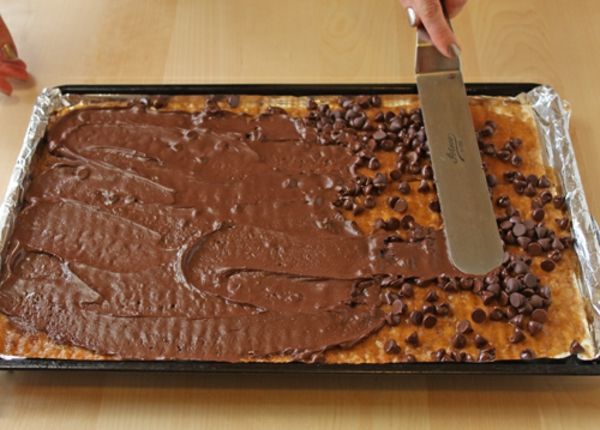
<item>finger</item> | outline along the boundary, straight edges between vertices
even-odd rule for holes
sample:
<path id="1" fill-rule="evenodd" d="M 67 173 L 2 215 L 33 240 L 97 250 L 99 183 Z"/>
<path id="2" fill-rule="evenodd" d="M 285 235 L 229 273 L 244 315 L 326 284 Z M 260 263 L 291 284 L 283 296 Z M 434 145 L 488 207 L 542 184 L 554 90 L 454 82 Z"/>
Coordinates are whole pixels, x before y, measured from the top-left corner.
<path id="1" fill-rule="evenodd" d="M 21 67 L 17 64 L 5 63 L 0 63 L 0 76 L 9 77 L 24 81 L 28 79 L 29 75 L 25 69 Z"/>
<path id="2" fill-rule="evenodd" d="M 405 10 L 408 23 L 411 27 L 416 27 L 420 25 L 420 21 L 413 7 L 413 0 L 400 0 L 400 4 Z"/>
<path id="3" fill-rule="evenodd" d="M 0 15 L 0 59 L 11 60 L 16 59 L 18 55 L 16 48 L 8 28 Z"/>
<path id="4" fill-rule="evenodd" d="M 452 18 L 459 14 L 467 2 L 467 0 L 445 0 L 445 5 L 446 11 L 450 19 L 451 18 Z"/>
<path id="5" fill-rule="evenodd" d="M 27 68 L 26 64 L 23 60 L 19 59 L 14 60 L 10 61 L 7 63 L 9 64 L 22 69 L 24 70 Z"/>
<path id="6" fill-rule="evenodd" d="M 450 58 L 455 56 L 455 52 L 451 46 L 454 45 L 458 48 L 456 38 L 444 16 L 442 8 L 439 0 L 423 0 L 414 2 L 415 11 L 421 20 L 433 43 L 442 54 Z"/>
<path id="7" fill-rule="evenodd" d="M 12 87 L 8 81 L 2 77 L 0 75 L 0 92 L 1 92 L 9 96 L 11 95 L 12 91 Z"/>

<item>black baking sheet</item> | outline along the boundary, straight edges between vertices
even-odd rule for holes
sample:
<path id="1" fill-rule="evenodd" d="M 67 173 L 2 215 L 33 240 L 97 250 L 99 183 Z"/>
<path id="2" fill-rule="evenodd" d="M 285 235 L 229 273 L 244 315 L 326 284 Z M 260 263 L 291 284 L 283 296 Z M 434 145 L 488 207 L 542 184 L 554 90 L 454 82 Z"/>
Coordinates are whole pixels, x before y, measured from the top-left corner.
<path id="1" fill-rule="evenodd" d="M 573 356 L 563 359 L 541 359 L 529 361 L 502 361 L 483 363 L 397 363 L 371 364 L 317 364 L 295 363 L 233 363 L 194 361 L 128 361 L 112 360 L 106 361 L 84 360 L 29 359 L 0 359 L 0 370 L 103 370 L 136 371 L 178 371 L 216 373 L 327 373 L 346 374 L 350 373 L 423 374 L 516 374 L 549 375 L 600 375 L 600 360 L 590 361 L 582 361 Z M 59 87 L 63 94 L 115 94 L 160 95 L 228 94 L 285 95 L 297 96 L 318 95 L 395 94 L 417 94 L 416 84 L 264 84 L 172 85 L 67 85 Z M 540 84 L 532 83 L 477 83 L 467 85 L 467 94 L 472 95 L 503 96 L 515 96 L 523 92 L 528 92 Z"/>

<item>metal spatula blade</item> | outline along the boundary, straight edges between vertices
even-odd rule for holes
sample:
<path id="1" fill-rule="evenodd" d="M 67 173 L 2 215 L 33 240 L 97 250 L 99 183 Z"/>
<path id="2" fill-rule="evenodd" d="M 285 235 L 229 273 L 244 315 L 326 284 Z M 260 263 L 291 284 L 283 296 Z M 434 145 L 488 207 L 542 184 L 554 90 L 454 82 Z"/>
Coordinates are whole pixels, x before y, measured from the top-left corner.
<path id="1" fill-rule="evenodd" d="M 430 42 L 423 29 L 418 29 L 417 41 L 416 79 L 420 101 L 444 226 L 448 251 L 451 262 L 462 272 L 470 274 L 485 274 L 501 264 L 504 253 L 483 168 L 471 114 L 458 58 L 450 59 L 441 55 Z"/>

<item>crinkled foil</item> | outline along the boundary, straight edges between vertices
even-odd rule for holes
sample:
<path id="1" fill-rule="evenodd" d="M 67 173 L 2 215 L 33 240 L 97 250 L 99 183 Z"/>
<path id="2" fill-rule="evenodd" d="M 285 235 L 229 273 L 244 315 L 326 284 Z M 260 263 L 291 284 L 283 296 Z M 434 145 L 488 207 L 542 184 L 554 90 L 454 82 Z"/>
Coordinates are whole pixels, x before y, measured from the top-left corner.
<path id="1" fill-rule="evenodd" d="M 575 239 L 575 247 L 581 266 L 581 275 L 579 279 L 579 288 L 583 296 L 591 306 L 592 311 L 590 328 L 594 341 L 596 358 L 600 356 L 599 344 L 600 338 L 600 229 L 591 215 L 585 197 L 569 133 L 570 107 L 550 86 L 539 86 L 527 93 L 516 96 L 520 101 L 532 107 L 534 111 L 542 145 L 546 149 L 545 158 L 548 164 L 556 173 L 567 198 L 572 220 L 572 232 Z M 0 208 L 0 250 L 4 249 L 10 235 L 23 194 L 27 184 L 27 179 L 35 152 L 44 135 L 50 119 L 54 113 L 69 107 L 95 105 L 112 102 L 130 101 L 143 96 L 98 94 L 82 95 L 62 94 L 58 88 L 50 88 L 44 90 L 38 98 L 25 136 L 23 145 L 10 180 L 3 204 Z M 0 354 L 0 359 L 10 359 L 21 358 Z"/>
<path id="2" fill-rule="evenodd" d="M 11 177 L 9 181 L 3 204 L 0 208 L 0 250 L 3 250 L 10 234 L 18 208 L 24 192 L 27 176 L 38 144 L 44 135 L 50 117 L 52 113 L 64 106 L 61 100 L 62 96 L 59 90 L 54 88 L 44 90 L 38 98 L 34 106 L 32 114 L 24 139 L 23 145 L 19 154 Z"/>
<path id="3" fill-rule="evenodd" d="M 569 132 L 570 106 L 566 101 L 562 100 L 555 90 L 548 86 L 540 86 L 527 93 L 521 95 L 520 99 L 531 105 L 535 113 L 542 145 L 546 150 L 546 159 L 548 166 L 552 168 L 561 182 L 562 188 L 566 196 L 572 220 L 572 232 L 575 239 L 575 248 L 581 267 L 581 274 L 579 285 L 580 291 L 590 304 L 592 309 L 591 324 L 590 330 L 593 337 L 595 348 L 595 357 L 600 356 L 599 346 L 600 336 L 600 231 L 596 222 L 590 213 L 583 188 Z"/>

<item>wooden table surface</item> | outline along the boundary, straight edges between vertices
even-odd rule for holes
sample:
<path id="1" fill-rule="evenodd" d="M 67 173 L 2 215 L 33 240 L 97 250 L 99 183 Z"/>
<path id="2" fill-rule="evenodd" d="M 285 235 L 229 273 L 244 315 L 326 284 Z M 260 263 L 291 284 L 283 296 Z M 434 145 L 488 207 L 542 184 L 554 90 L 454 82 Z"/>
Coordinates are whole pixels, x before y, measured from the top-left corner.
<path id="1" fill-rule="evenodd" d="M 34 80 L 17 88 L 11 98 L 0 96 L 0 188 L 5 189 L 36 96 L 43 87 L 72 83 L 381 82 L 412 82 L 414 37 L 396 0 L 174 0 L 152 1 L 0 0 L 0 13 L 10 27 L 23 59 L 28 63 Z M 582 429 L 600 427 L 600 378 L 521 377 L 245 376 L 202 375 L 0 372 L 0 429 L 44 429 L 257 428 L 361 428 L 474 428 Z M 588 200 L 596 217 L 600 214 L 600 195 L 595 194 L 600 160 L 599 91 L 600 2 L 595 0 L 472 0 L 454 24 L 463 49 L 463 66 L 466 81 L 530 81 L 551 84 L 573 105 L 572 133 Z"/>

